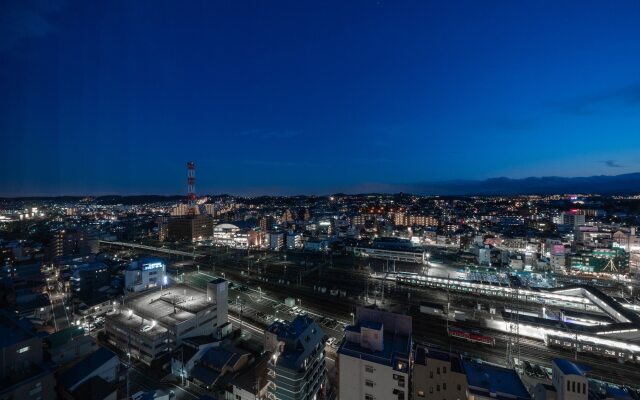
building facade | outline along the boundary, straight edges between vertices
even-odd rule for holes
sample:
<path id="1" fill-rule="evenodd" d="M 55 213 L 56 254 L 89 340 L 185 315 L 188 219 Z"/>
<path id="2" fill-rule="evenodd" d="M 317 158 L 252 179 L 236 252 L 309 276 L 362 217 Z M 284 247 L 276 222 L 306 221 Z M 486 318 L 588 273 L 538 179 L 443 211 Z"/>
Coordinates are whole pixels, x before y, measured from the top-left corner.
<path id="1" fill-rule="evenodd" d="M 288 324 L 275 322 L 265 330 L 264 348 L 273 354 L 267 365 L 267 375 L 268 379 L 267 398 L 274 400 L 300 400 L 315 399 L 321 391 L 325 389 L 326 374 L 324 333 L 318 324 L 306 315 L 297 317 Z"/>
<path id="2" fill-rule="evenodd" d="M 346 328 L 345 337 L 338 351 L 339 389 L 339 399 L 392 400 L 400 400 L 409 399 L 409 386 L 412 342 L 412 324 L 411 317 L 378 310 L 359 307 L 356 312 L 355 324 Z"/>
<path id="3" fill-rule="evenodd" d="M 177 241 L 182 241 L 191 242 L 211 238 L 213 235 L 213 218 L 209 215 L 194 215 L 192 216 L 183 216 L 173 217 L 169 219 L 167 229 L 167 239 Z"/>
<path id="4" fill-rule="evenodd" d="M 164 263 L 162 260 L 155 258 L 145 258 L 131 262 L 124 272 L 125 284 L 125 289 L 127 290 L 136 292 L 168 284 L 168 280 L 166 276 L 166 268 Z"/>
<path id="5" fill-rule="evenodd" d="M 412 385 L 413 399 L 432 399 L 459 400 L 467 398 L 467 383 L 466 376 L 459 355 L 423 346 L 417 346 L 415 353 L 412 375 Z"/>
<path id="6" fill-rule="evenodd" d="M 197 336 L 208 336 L 216 334 L 228 321 L 228 281 L 216 278 L 207 284 L 207 291 L 204 293 L 183 285 L 178 285 L 163 289 L 154 289 L 134 295 L 124 300 L 124 304 L 120 305 L 116 311 L 107 314 L 105 326 L 110 342 L 149 365 L 157 358 L 181 344 L 182 340 Z"/>

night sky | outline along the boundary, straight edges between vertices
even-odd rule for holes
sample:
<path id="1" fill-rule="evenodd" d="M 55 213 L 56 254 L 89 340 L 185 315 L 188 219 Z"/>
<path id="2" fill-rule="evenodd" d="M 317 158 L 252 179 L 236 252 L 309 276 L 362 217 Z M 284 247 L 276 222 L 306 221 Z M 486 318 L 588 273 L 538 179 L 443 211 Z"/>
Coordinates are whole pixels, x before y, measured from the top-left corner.
<path id="1" fill-rule="evenodd" d="M 186 192 L 186 161 L 196 161 L 197 192 L 243 194 L 355 192 L 389 184 L 498 177 L 610 175 L 640 171 L 640 1 L 361 1 L 105 1 L 9 0 L 0 3 L 0 195 L 123 194 L 178 194 Z"/>

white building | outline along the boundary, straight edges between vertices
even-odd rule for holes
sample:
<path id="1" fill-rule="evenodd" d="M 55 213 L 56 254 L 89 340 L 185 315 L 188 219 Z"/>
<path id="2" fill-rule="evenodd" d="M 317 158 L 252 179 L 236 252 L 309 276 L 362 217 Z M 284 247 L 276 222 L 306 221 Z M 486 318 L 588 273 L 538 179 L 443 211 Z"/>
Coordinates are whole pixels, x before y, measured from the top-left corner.
<path id="1" fill-rule="evenodd" d="M 410 388 L 409 383 L 412 342 L 412 317 L 359 307 L 356 312 L 356 323 L 352 326 L 348 326 L 345 330 L 345 337 L 338 351 L 339 379 L 339 399 L 392 400 L 403 400 L 409 398 Z"/>
<path id="2" fill-rule="evenodd" d="M 236 235 L 241 229 L 236 225 L 228 223 L 217 224 L 213 229 L 213 240 L 215 243 L 233 246 Z"/>
<path id="3" fill-rule="evenodd" d="M 580 366 L 568 360 L 562 359 L 554 359 L 552 364 L 553 384 L 556 391 L 556 400 L 586 400 L 589 395 L 588 380 L 585 374 L 585 370 Z"/>
<path id="4" fill-rule="evenodd" d="M 155 359 L 176 347 L 184 339 L 196 336 L 206 336 L 215 334 L 228 323 L 228 281 L 221 279 L 215 279 L 207 284 L 206 294 L 183 284 L 163 289 L 156 289 L 134 295 L 124 300 L 124 304 L 117 311 L 107 314 L 105 326 L 111 344 L 130 353 L 134 357 L 148 364 Z"/>
<path id="5" fill-rule="evenodd" d="M 124 275 L 125 281 L 125 289 L 129 291 L 137 292 L 163 285 L 167 285 L 168 281 L 166 275 L 166 270 L 164 262 L 162 260 L 155 258 L 144 258 L 136 261 L 132 261 L 125 271 Z"/>

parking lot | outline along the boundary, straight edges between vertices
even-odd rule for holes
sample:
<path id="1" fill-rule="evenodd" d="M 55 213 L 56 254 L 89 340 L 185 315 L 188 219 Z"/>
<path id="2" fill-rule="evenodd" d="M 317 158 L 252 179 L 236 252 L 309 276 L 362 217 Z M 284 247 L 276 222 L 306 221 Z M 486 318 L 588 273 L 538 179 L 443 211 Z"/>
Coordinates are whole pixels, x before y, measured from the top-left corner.
<path id="1" fill-rule="evenodd" d="M 332 318 L 320 315 L 310 308 L 300 304 L 292 306 L 289 306 L 280 301 L 268 297 L 266 293 L 260 290 L 250 289 L 242 285 L 230 285 L 229 309 L 232 313 L 238 315 L 241 319 L 251 321 L 265 327 L 275 321 L 285 322 L 290 321 L 299 315 L 307 314 L 311 316 L 316 322 L 320 324 L 332 345 L 337 346 L 343 336 L 345 323 Z M 298 299 L 296 302 L 300 303 Z"/>

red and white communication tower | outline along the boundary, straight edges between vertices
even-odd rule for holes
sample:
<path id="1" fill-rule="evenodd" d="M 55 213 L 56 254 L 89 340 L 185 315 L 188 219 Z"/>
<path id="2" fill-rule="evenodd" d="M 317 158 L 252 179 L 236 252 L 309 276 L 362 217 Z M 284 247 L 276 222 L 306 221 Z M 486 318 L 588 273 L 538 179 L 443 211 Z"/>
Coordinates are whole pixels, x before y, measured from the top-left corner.
<path id="1" fill-rule="evenodd" d="M 188 213 L 192 215 L 196 214 L 196 206 L 195 201 L 196 203 L 195 184 L 195 162 L 187 162 L 188 173 L 187 178 L 188 188 L 187 199 L 188 209 Z"/>

